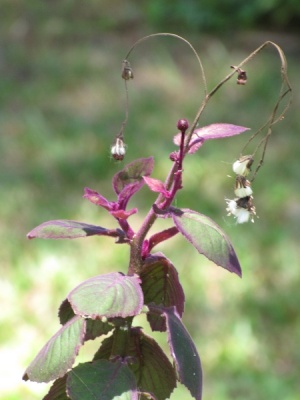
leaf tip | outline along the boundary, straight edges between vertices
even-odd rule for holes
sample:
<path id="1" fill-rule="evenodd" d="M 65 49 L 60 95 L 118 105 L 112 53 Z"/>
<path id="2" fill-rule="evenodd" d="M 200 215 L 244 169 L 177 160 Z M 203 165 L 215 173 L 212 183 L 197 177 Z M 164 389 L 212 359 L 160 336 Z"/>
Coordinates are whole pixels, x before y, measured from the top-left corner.
<path id="1" fill-rule="evenodd" d="M 26 235 L 27 239 L 31 240 L 35 238 L 36 237 L 33 233 L 32 235 L 32 232 L 30 232 Z"/>
<path id="2" fill-rule="evenodd" d="M 27 375 L 26 371 L 22 377 L 22 380 L 27 381 L 29 380 L 28 373 Z"/>

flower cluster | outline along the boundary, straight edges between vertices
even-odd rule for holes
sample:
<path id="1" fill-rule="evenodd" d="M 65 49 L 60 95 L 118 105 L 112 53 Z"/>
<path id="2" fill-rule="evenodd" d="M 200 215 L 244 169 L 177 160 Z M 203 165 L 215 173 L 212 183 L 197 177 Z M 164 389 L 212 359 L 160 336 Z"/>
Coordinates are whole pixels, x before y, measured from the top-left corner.
<path id="1" fill-rule="evenodd" d="M 250 181 L 245 178 L 249 173 L 253 160 L 252 156 L 243 156 L 233 164 L 233 171 L 237 174 L 235 183 L 235 187 L 234 191 L 236 198 L 232 200 L 228 199 L 226 200 L 227 206 L 226 211 L 228 211 L 228 215 L 233 215 L 236 219 L 238 223 L 244 223 L 249 221 L 254 222 L 254 215 L 256 215 L 256 211 L 253 202 L 253 192 L 250 183 Z"/>

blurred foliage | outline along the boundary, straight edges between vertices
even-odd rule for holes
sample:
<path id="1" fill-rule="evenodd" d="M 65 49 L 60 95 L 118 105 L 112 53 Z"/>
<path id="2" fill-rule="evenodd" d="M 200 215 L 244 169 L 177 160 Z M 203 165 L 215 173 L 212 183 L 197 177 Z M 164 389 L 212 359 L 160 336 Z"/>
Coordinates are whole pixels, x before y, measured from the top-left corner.
<path id="1" fill-rule="evenodd" d="M 265 1 L 253 0 L 249 2 L 236 0 L 178 0 L 162 2 L 158 0 L 153 0 L 145 3 L 145 9 L 148 17 L 147 18 L 153 25 L 160 29 L 164 26 L 166 20 L 173 29 L 190 29 L 196 31 L 234 31 L 241 29 L 253 28 L 268 29 L 286 29 L 290 31 L 299 31 L 300 7 L 299 1 L 295 0 L 269 0 Z"/>
<path id="2" fill-rule="evenodd" d="M 110 179 L 123 165 L 110 160 L 109 148 L 124 119 L 125 92 L 120 75 L 121 62 L 133 42 L 148 32 L 160 29 L 183 33 L 195 46 L 201 55 L 210 89 L 230 71 L 229 66 L 237 63 L 267 39 L 277 41 L 287 53 L 290 77 L 295 93 L 299 93 L 299 40 L 296 36 L 277 33 L 245 32 L 237 28 L 278 28 L 298 30 L 299 1 L 208 2 L 184 1 L 163 2 L 105 1 L 42 1 L 1 0 L 0 7 L 0 236 L 0 300 L 3 305 L 0 321 L 1 398 L 9 400 L 42 398 L 47 386 L 20 381 L 24 368 L 58 328 L 57 308 L 68 292 L 81 281 L 91 276 L 110 271 L 126 271 L 127 246 L 115 246 L 109 238 L 92 238 L 74 241 L 26 241 L 25 234 L 42 221 L 58 218 L 74 219 L 115 228 L 114 221 L 101 210 L 81 198 L 85 185 L 113 199 Z M 232 197 L 231 163 L 238 155 L 249 135 L 206 143 L 199 153 L 187 159 L 184 174 L 184 189 L 177 199 L 177 206 L 191 208 L 209 215 L 228 233 L 239 256 L 244 274 L 242 281 L 211 264 L 179 236 L 158 248 L 171 258 L 178 270 L 186 293 L 186 309 L 184 320 L 198 347 L 205 374 L 204 398 L 248 400 L 265 398 L 295 400 L 299 397 L 300 278 L 299 267 L 300 204 L 299 193 L 299 97 L 295 96 L 294 103 L 285 120 L 276 126 L 268 148 L 265 163 L 253 185 L 258 217 L 255 224 L 237 226 L 226 216 L 224 197 Z M 174 149 L 172 139 L 178 118 L 193 119 L 202 99 L 203 89 L 196 61 L 188 48 L 171 37 L 144 42 L 132 55 L 135 78 L 129 85 L 130 114 L 124 140 L 128 144 L 126 163 L 138 157 L 155 156 L 154 178 L 163 179 L 171 166 L 167 155 Z M 276 100 L 280 82 L 280 65 L 274 51 L 269 49 L 247 66 L 249 81 L 245 87 L 239 87 L 232 79 L 212 100 L 200 123 L 226 122 L 249 126 L 254 131 L 266 120 Z M 133 206 L 140 206 L 139 214 L 131 218 L 136 227 L 156 197 L 144 187 Z M 236 29 L 234 36 L 207 35 L 207 29 Z M 83 361 L 100 343 L 96 341 L 88 344 L 80 356 Z M 189 397 L 182 387 L 171 400 Z M 157 340 L 166 347 L 165 338 L 157 333 Z M 165 226 L 169 222 L 158 220 L 158 226 Z"/>

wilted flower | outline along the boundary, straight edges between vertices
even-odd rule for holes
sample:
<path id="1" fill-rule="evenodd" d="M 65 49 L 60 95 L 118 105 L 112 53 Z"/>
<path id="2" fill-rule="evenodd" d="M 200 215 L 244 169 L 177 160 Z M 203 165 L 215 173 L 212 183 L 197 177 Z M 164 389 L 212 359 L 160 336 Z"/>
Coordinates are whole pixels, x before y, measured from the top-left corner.
<path id="1" fill-rule="evenodd" d="M 123 160 L 126 152 L 125 145 L 122 139 L 120 138 L 116 138 L 114 145 L 111 148 L 111 152 L 112 156 L 115 160 L 119 161 Z"/>
<path id="2" fill-rule="evenodd" d="M 122 78 L 126 80 L 133 79 L 134 77 L 132 69 L 128 60 L 123 60 L 122 65 Z"/>
<path id="3" fill-rule="evenodd" d="M 242 69 L 235 66 L 231 66 L 231 68 L 235 69 L 238 74 L 237 80 L 237 84 L 241 85 L 245 85 L 247 81 L 247 75 L 246 71 L 242 70 Z"/>
<path id="4" fill-rule="evenodd" d="M 232 215 L 236 218 L 237 222 L 241 224 L 249 221 L 249 218 L 253 223 L 254 221 L 254 215 L 256 215 L 256 212 L 255 207 L 253 204 L 253 197 L 251 196 L 241 198 L 237 198 L 233 200 L 228 199 L 226 200 L 227 206 L 226 211 L 228 212 L 228 216 Z"/>
<path id="5" fill-rule="evenodd" d="M 235 188 L 234 192 L 235 194 L 238 198 L 242 198 L 246 197 L 251 196 L 253 192 L 249 182 L 244 176 L 238 175 L 237 175 L 235 184 Z"/>
<path id="6" fill-rule="evenodd" d="M 233 170 L 237 175 L 246 176 L 249 174 L 251 166 L 252 165 L 254 160 L 253 160 L 252 156 L 248 155 L 246 156 L 244 156 L 240 157 L 240 159 L 233 163 Z"/>

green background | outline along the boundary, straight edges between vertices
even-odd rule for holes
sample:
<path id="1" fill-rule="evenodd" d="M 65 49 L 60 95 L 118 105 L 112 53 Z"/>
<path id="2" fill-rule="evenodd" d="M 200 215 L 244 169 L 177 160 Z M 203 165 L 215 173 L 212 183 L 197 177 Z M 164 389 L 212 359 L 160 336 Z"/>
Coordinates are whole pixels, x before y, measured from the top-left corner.
<path id="1" fill-rule="evenodd" d="M 58 329 L 57 309 L 69 291 L 83 280 L 100 273 L 127 270 L 128 248 L 124 245 L 115 246 L 110 238 L 92 238 L 70 241 L 27 241 L 26 234 L 36 225 L 51 219 L 71 219 L 116 228 L 114 220 L 102 210 L 82 198 L 83 188 L 87 186 L 114 200 L 110 179 L 122 166 L 110 158 L 110 148 L 124 118 L 125 92 L 120 73 L 121 63 L 132 44 L 142 36 L 159 31 L 169 31 L 182 35 L 192 43 L 201 56 L 210 89 L 230 72 L 229 66 L 238 63 L 265 40 L 275 40 L 286 52 L 289 65 L 289 76 L 295 93 L 293 104 L 284 120 L 276 125 L 269 144 L 265 162 L 252 186 L 259 218 L 252 224 L 237 225 L 226 215 L 224 198 L 233 198 L 231 165 L 250 136 L 248 132 L 239 137 L 207 142 L 197 154 L 187 158 L 184 168 L 184 189 L 176 199 L 176 206 L 194 209 L 213 218 L 231 238 L 243 268 L 243 279 L 239 278 L 210 263 L 179 235 L 158 247 L 177 267 L 186 295 L 186 309 L 183 320 L 196 343 L 204 368 L 204 398 L 221 400 L 298 399 L 300 391 L 299 371 L 300 367 L 300 299 L 299 236 L 300 230 L 299 169 L 299 25 L 300 5 L 299 1 L 165 1 L 34 1 L 2 0 L 0 5 L 0 298 L 2 309 L 0 320 L 0 397 L 9 400 L 42 398 L 48 386 L 20 380 L 25 368 L 44 344 Z M 125 133 L 127 148 L 126 162 L 154 154 L 155 162 L 153 177 L 163 180 L 170 169 L 169 153 L 175 149 L 172 141 L 178 118 L 193 119 L 202 100 L 203 88 L 196 60 L 188 47 L 173 38 L 155 38 L 140 45 L 130 57 L 136 78 L 129 82 L 129 120 Z M 214 96 L 200 122 L 201 126 L 216 122 L 225 122 L 250 127 L 253 132 L 268 118 L 280 87 L 280 62 L 275 51 L 269 48 L 247 66 L 249 80 L 246 86 L 238 86 L 233 79 Z M 130 219 L 136 229 L 156 197 L 144 187 L 129 206 L 139 206 L 139 213 Z M 95 340 L 81 350 L 79 360 L 87 360 L 100 343 Z M 191 398 L 183 387 L 172 394 L 171 400 Z M 169 225 L 168 221 L 159 220 L 154 232 Z M 165 335 L 156 334 L 156 339 L 167 349 Z M 136 324 L 148 324 L 141 317 Z"/>

